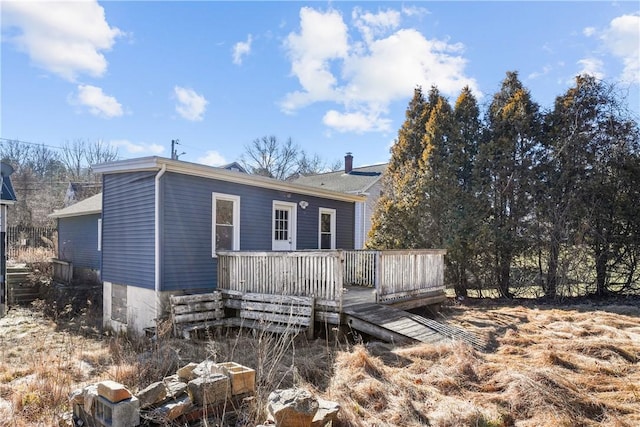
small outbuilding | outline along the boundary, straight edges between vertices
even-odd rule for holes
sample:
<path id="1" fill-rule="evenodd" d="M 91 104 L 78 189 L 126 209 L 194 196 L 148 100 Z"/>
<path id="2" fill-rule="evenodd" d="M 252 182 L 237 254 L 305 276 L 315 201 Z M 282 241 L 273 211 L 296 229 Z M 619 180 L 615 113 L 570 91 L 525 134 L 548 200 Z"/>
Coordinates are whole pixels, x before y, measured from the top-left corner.
<path id="1" fill-rule="evenodd" d="M 99 283 L 101 279 L 101 237 L 102 193 L 93 196 L 50 214 L 49 217 L 56 219 L 58 235 L 56 259 L 53 260 L 54 270 L 54 279 L 61 282 L 82 281 L 89 284 Z"/>

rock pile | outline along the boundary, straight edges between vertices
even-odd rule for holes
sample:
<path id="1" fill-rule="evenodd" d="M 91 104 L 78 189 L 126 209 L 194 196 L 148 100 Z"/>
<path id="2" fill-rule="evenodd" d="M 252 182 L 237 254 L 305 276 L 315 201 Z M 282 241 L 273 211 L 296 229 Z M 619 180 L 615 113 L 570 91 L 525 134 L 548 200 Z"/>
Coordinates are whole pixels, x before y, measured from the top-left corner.
<path id="1" fill-rule="evenodd" d="M 79 427 L 96 425 L 112 427 L 132 427 L 140 425 L 166 425 L 199 420 L 212 409 L 224 407 L 227 412 L 231 408 L 238 408 L 243 400 L 255 394 L 255 370 L 233 362 L 217 363 L 205 361 L 198 364 L 191 363 L 177 370 L 176 373 L 148 386 L 134 395 L 121 384 L 113 381 L 104 381 L 72 392 L 70 398 L 72 404 L 75 425 Z M 318 399 L 306 390 L 298 389 L 279 389 L 269 395 L 267 407 L 270 415 L 262 426 L 291 427 L 325 427 L 335 421 L 340 408 L 337 403 Z"/>
<path id="2" fill-rule="evenodd" d="M 104 381 L 72 392 L 70 397 L 73 405 L 73 412 L 76 425 L 97 425 L 96 420 L 101 425 L 113 427 L 130 427 L 139 425 L 141 418 L 154 422 L 165 424 L 183 416 L 201 413 L 204 408 L 221 405 L 230 399 L 240 399 L 255 393 L 255 370 L 232 362 L 217 364 L 210 361 L 205 361 L 198 364 L 191 363 L 179 369 L 176 373 L 150 385 L 133 396 L 122 384 L 111 381 Z M 129 410 L 118 409 L 122 407 Z"/>

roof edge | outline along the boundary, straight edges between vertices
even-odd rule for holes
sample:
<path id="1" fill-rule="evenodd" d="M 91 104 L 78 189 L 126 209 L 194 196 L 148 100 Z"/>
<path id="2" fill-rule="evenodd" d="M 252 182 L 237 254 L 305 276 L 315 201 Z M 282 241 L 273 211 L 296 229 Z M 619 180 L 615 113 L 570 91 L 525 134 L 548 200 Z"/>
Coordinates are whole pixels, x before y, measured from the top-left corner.
<path id="1" fill-rule="evenodd" d="M 321 189 L 315 187 L 281 181 L 270 178 L 233 171 L 205 165 L 153 156 L 105 163 L 92 166 L 93 172 L 103 174 L 158 170 L 165 165 L 167 172 L 173 172 L 188 175 L 214 179 L 257 187 L 297 193 L 312 196 L 328 198 L 335 200 L 353 202 L 360 202 L 366 199 L 362 196 Z"/>
<path id="2" fill-rule="evenodd" d="M 59 214 L 55 212 L 52 213 L 48 215 L 49 218 L 53 218 L 56 219 L 61 218 L 65 218 L 90 215 L 98 214 L 102 214 L 102 210 L 97 210 L 93 209 L 95 210 L 89 210 L 80 212 L 66 213 Z"/>

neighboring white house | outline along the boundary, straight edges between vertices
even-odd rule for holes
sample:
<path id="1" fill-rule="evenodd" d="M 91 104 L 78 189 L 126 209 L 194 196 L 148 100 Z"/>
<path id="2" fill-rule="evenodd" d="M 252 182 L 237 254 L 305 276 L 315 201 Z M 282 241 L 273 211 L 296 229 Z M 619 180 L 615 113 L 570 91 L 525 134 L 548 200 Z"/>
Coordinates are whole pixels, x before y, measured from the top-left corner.
<path id="1" fill-rule="evenodd" d="M 347 153 L 345 157 L 344 170 L 306 176 L 302 176 L 294 180 L 295 183 L 341 192 L 366 196 L 366 201 L 356 203 L 355 222 L 354 249 L 363 249 L 371 227 L 371 220 L 374 209 L 381 194 L 381 179 L 388 163 L 353 168 L 353 157 L 351 153 Z"/>

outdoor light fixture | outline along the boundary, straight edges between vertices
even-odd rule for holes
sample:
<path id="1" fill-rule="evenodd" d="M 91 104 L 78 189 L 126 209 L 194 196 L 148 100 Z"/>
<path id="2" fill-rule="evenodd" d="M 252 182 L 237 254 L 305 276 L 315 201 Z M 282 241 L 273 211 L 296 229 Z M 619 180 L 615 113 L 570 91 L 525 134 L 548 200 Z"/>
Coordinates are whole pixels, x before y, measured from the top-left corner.
<path id="1" fill-rule="evenodd" d="M 303 210 L 306 209 L 309 204 L 308 202 L 303 200 L 299 202 L 299 205 Z"/>

